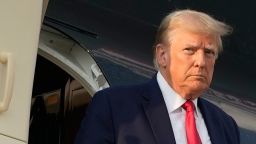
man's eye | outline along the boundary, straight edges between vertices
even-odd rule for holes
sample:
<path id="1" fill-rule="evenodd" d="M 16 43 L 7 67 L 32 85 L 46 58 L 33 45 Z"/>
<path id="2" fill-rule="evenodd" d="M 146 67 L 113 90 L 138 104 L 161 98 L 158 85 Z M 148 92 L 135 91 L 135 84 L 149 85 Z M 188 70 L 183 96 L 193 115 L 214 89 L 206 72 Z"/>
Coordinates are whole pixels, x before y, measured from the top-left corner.
<path id="1" fill-rule="evenodd" d="M 213 50 L 209 49 L 205 49 L 205 54 L 210 57 L 215 57 L 216 54 Z"/>
<path id="2" fill-rule="evenodd" d="M 184 51 L 186 54 L 193 54 L 194 53 L 194 49 L 192 48 L 185 48 Z"/>

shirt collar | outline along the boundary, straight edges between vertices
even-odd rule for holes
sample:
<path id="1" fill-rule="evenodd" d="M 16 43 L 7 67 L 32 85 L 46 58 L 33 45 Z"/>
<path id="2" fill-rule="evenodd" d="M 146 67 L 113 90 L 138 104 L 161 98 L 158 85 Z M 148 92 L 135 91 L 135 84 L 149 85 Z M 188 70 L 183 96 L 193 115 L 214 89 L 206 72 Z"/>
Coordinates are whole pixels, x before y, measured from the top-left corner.
<path id="1" fill-rule="evenodd" d="M 172 113 L 177 111 L 181 111 L 182 110 L 181 107 L 186 101 L 186 99 L 184 99 L 171 88 L 160 72 L 158 72 L 157 75 L 157 81 L 161 91 L 167 107 L 168 113 Z M 194 106 L 195 104 L 196 112 L 196 116 L 198 113 L 199 109 L 197 105 L 197 100 L 198 100 L 197 98 L 193 100 Z"/>

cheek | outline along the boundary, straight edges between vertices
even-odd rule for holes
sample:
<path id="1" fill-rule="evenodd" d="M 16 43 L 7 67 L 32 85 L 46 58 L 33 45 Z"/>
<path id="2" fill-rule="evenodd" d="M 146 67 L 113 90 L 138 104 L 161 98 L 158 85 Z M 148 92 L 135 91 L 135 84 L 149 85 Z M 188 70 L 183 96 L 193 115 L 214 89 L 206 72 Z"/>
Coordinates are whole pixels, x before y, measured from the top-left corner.
<path id="1" fill-rule="evenodd" d="M 193 66 L 193 61 L 190 59 L 186 57 L 177 55 L 175 59 L 176 60 L 171 61 L 171 64 L 173 72 L 177 74 L 176 75 L 182 76 L 185 77 L 189 72 Z"/>
<path id="2" fill-rule="evenodd" d="M 179 60 L 176 59 L 170 62 L 169 73 L 171 73 L 171 76 L 173 80 L 178 81 L 183 81 L 185 77 L 187 68 L 187 64 L 183 62 L 182 62 Z"/>

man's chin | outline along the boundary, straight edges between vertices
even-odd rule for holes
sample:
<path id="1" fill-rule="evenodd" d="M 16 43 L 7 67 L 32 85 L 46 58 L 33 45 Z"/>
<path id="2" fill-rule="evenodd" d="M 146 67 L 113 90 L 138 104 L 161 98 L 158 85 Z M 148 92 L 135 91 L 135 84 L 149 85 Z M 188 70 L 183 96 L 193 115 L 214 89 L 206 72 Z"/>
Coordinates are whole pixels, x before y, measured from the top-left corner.
<path id="1" fill-rule="evenodd" d="M 191 91 L 195 93 L 199 93 L 201 95 L 204 91 L 208 89 L 208 87 L 199 87 L 197 88 L 192 88 Z"/>
<path id="2" fill-rule="evenodd" d="M 196 95 L 196 97 L 200 96 L 203 92 L 209 88 L 209 86 L 208 85 L 204 83 L 199 83 L 201 84 L 192 85 L 188 88 L 191 93 L 195 95 Z"/>
<path id="3" fill-rule="evenodd" d="M 209 86 L 206 80 L 195 80 L 191 82 L 188 84 L 192 89 L 204 89 L 209 87 Z"/>

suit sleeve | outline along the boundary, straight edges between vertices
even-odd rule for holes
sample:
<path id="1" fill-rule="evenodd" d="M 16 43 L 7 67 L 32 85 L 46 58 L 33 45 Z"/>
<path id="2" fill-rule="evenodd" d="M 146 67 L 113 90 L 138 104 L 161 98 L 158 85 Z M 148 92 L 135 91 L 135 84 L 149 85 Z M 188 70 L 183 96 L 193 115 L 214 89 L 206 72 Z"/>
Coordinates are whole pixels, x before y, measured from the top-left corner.
<path id="1" fill-rule="evenodd" d="M 110 106 L 109 104 L 108 97 L 103 93 L 105 92 L 98 92 L 100 93 L 96 93 L 88 107 L 84 118 L 82 122 L 81 121 L 81 126 L 76 138 L 75 144 L 114 144 L 114 135 L 112 122 Z"/>

